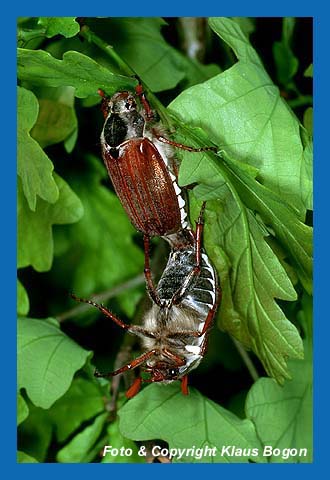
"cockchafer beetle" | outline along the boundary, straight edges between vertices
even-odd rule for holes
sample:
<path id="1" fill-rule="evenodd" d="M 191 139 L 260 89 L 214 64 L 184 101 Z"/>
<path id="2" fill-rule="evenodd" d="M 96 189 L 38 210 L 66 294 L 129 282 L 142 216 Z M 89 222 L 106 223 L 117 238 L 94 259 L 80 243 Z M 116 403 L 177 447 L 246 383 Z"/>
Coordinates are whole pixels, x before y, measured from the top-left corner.
<path id="1" fill-rule="evenodd" d="M 159 382 L 168 383 L 174 380 L 181 380 L 181 386 L 183 394 L 188 394 L 188 373 L 198 366 L 206 352 L 208 335 L 221 298 L 221 291 L 218 286 L 216 273 L 208 257 L 202 248 L 201 243 L 203 224 L 203 207 L 193 235 L 180 232 L 177 239 L 173 238 L 171 252 L 166 266 L 157 286 L 152 305 L 144 316 L 142 326 L 126 324 L 113 314 L 109 309 L 90 300 L 82 299 L 72 295 L 75 300 L 87 303 L 97 308 L 119 326 L 128 332 L 141 338 L 144 353 L 127 364 L 113 372 L 104 374 L 95 371 L 95 375 L 99 377 L 111 377 L 141 366 L 142 371 L 149 373 L 149 379 L 138 376 L 126 393 L 127 398 L 133 397 L 139 390 L 142 382 Z"/>
<path id="2" fill-rule="evenodd" d="M 148 288 L 151 296 L 156 292 L 152 280 L 148 256 L 150 241 L 150 237 L 157 236 L 168 237 L 188 228 L 187 214 L 185 208 L 185 201 L 177 182 L 177 167 L 174 151 L 174 147 L 194 152 L 200 152 L 208 150 L 217 151 L 215 147 L 195 148 L 176 143 L 166 138 L 164 130 L 160 123 L 156 121 L 156 114 L 151 108 L 139 82 L 135 95 L 128 91 L 118 92 L 108 99 L 100 89 L 99 93 L 103 97 L 102 106 L 105 120 L 101 135 L 102 156 L 115 190 L 134 227 L 143 234 L 145 255 L 145 275 Z"/>

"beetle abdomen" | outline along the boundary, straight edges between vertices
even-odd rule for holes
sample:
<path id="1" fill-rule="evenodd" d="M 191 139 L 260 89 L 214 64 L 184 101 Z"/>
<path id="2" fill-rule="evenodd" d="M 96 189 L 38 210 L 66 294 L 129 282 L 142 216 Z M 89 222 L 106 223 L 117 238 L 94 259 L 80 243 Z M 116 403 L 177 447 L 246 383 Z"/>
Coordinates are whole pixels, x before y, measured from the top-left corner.
<path id="1" fill-rule="evenodd" d="M 103 158 L 114 187 L 117 194 L 131 221 L 136 229 L 150 236 L 162 236 L 176 231 L 181 228 L 181 215 L 178 197 L 168 170 L 160 154 L 152 142 L 146 138 L 130 139 L 120 146 L 118 158 L 113 158 L 107 145 L 103 145 Z"/>
<path id="2" fill-rule="evenodd" d="M 191 247 L 177 251 L 172 250 L 167 264 L 157 286 L 157 291 L 161 300 L 167 300 L 171 299 L 178 289 L 183 285 L 185 280 L 194 268 L 196 261 L 195 249 Z M 212 308 L 216 300 L 216 288 L 217 284 L 216 273 L 206 253 L 202 252 L 201 261 L 201 270 L 185 293 L 181 303 L 201 312 L 205 311 L 207 315 L 207 311 Z"/>

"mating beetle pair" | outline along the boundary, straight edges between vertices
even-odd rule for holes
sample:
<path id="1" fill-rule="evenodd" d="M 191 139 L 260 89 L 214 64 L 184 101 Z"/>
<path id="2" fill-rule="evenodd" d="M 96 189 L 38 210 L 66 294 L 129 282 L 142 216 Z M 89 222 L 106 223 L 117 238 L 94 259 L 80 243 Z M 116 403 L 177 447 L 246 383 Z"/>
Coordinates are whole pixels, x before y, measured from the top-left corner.
<path id="1" fill-rule="evenodd" d="M 195 232 L 191 229 L 185 208 L 185 202 L 182 192 L 177 183 L 177 168 L 173 146 L 193 151 L 216 150 L 212 147 L 196 149 L 173 142 L 165 137 L 164 131 L 157 121 L 140 85 L 137 85 L 135 95 L 129 92 L 119 92 L 109 99 L 103 95 L 102 108 L 105 118 L 104 126 L 101 134 L 102 156 L 116 192 L 133 225 L 143 234 L 145 255 L 145 275 L 148 291 L 153 303 L 143 320 L 143 326 L 127 325 L 114 315 L 106 308 L 91 301 L 72 296 L 77 300 L 88 303 L 96 307 L 119 326 L 141 338 L 145 353 L 109 375 L 96 372 L 96 376 L 113 376 L 139 366 L 151 375 L 147 382 L 167 382 L 180 379 L 183 393 L 188 394 L 187 374 L 198 365 L 205 353 L 208 333 L 220 300 L 220 292 L 215 271 L 202 247 L 202 237 L 204 204 L 197 223 Z M 154 286 L 150 270 L 149 243 L 152 236 L 161 236 L 169 242 L 171 251 L 168 261 L 157 287 Z M 125 395 L 133 397 L 140 388 L 142 379 L 140 375 Z"/>

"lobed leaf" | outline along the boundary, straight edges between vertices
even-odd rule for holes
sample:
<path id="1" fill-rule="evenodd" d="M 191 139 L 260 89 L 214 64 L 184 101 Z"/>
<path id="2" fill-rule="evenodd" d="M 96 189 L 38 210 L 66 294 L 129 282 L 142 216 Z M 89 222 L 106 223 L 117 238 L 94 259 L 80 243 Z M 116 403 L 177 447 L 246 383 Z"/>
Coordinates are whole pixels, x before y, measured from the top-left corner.
<path id="1" fill-rule="evenodd" d="M 184 91 L 170 104 L 170 108 L 183 118 L 186 124 L 201 128 L 207 133 L 208 141 L 223 149 L 231 156 L 258 169 L 258 177 L 262 183 L 276 193 L 299 212 L 300 219 L 304 219 L 306 208 L 310 208 L 310 203 L 306 204 L 306 199 L 310 198 L 312 189 L 311 174 L 311 166 L 304 157 L 304 151 L 309 140 L 301 138 L 301 126 L 280 95 L 278 88 L 273 84 L 256 53 L 237 23 L 227 18 L 210 19 L 210 27 L 233 49 L 239 60 L 232 67 L 209 80 Z"/>
<path id="2" fill-rule="evenodd" d="M 31 91 L 18 87 L 18 97 L 17 101 L 18 107 L 18 121 L 17 130 L 18 152 L 18 174 L 21 178 L 24 193 L 30 209 L 35 211 L 37 200 L 37 195 L 47 202 L 54 203 L 58 198 L 59 194 L 57 186 L 53 176 L 53 164 L 37 142 L 31 137 L 30 132 L 37 120 L 39 108 L 37 99 Z"/>
<path id="3" fill-rule="evenodd" d="M 282 383 L 289 375 L 286 363 L 288 357 L 301 358 L 303 353 L 301 340 L 296 329 L 285 317 L 274 299 L 294 300 L 296 295 L 289 279 L 279 260 L 267 241 L 270 232 L 274 235 L 306 290 L 310 292 L 312 288 L 312 229 L 302 223 L 307 208 L 311 208 L 311 191 L 312 179 L 310 139 L 280 97 L 278 90 L 272 83 L 258 56 L 237 24 L 228 18 L 210 19 L 210 25 L 235 52 L 239 60 L 234 66 L 212 79 L 185 91 L 169 106 L 192 125 L 189 129 L 180 124 L 176 136 L 181 143 L 203 145 L 213 143 L 224 148 L 220 161 L 212 160 L 210 156 L 183 153 L 179 180 L 181 185 L 199 184 L 193 191 L 199 200 L 215 200 L 213 217 L 209 217 L 209 236 L 206 228 L 206 246 L 219 270 L 224 291 L 221 324 L 248 348 L 252 348 L 262 361 L 267 372 Z"/>
<path id="4" fill-rule="evenodd" d="M 38 24 L 39 25 L 45 28 L 45 37 L 50 38 L 59 34 L 65 36 L 63 37 L 69 38 L 75 36 L 80 30 L 80 26 L 75 17 L 39 17 Z"/>
<path id="5" fill-rule="evenodd" d="M 254 384 L 248 394 L 246 405 L 246 414 L 255 424 L 258 436 L 264 445 L 270 445 L 274 448 L 285 449 L 307 449 L 307 455 L 295 456 L 284 458 L 280 456 L 270 456 L 270 462 L 289 463 L 304 463 L 312 461 L 312 452 L 313 448 L 312 437 L 312 378 L 311 349 L 306 345 L 305 360 L 293 360 L 289 362 L 293 375 L 293 379 L 286 382 L 284 386 L 279 386 L 271 379 L 261 378 Z"/>
<path id="6" fill-rule="evenodd" d="M 300 221 L 295 211 L 278 195 L 257 181 L 249 174 L 249 170 L 242 164 L 231 159 L 227 155 L 223 155 L 223 159 L 225 163 L 232 182 L 248 208 L 258 212 L 266 225 L 270 225 L 274 231 L 276 236 L 289 254 L 299 278 L 307 291 L 311 293 L 312 287 L 312 228 L 306 225 Z"/>
<path id="7" fill-rule="evenodd" d="M 238 461 L 243 462 L 253 461 L 264 462 L 260 456 L 252 457 L 252 449 L 259 449 L 260 445 L 252 422 L 248 420 L 241 420 L 233 414 L 200 394 L 197 390 L 191 388 L 189 396 L 183 396 L 177 382 L 169 385 L 152 384 L 124 405 L 119 412 L 120 422 L 119 426 L 122 434 L 126 437 L 136 441 L 141 441 L 155 439 L 160 439 L 168 442 L 170 448 L 215 448 L 215 456 L 207 455 L 199 459 L 202 463 L 231 463 L 237 461 L 237 457 L 229 455 L 226 451 L 227 446 L 238 446 L 242 449 L 246 449 L 248 453 L 245 457 L 240 456 Z M 196 463 L 198 459 L 193 455 L 185 455 L 179 460 L 172 460 L 184 463 Z"/>
<path id="8" fill-rule="evenodd" d="M 30 318 L 18 319 L 18 388 L 25 388 L 28 395 L 32 402 L 37 406 L 47 409 L 68 390 L 72 381 L 74 373 L 84 365 L 90 353 L 79 346 L 68 337 L 60 330 L 56 321 L 52 319 L 40 320 Z"/>
<path id="9" fill-rule="evenodd" d="M 275 194 L 257 182 L 248 172 L 247 168 L 223 155 L 223 164 L 199 163 L 189 178 L 189 182 L 201 182 L 194 190 L 194 195 L 203 200 L 216 199 L 217 202 L 209 213 L 205 235 L 206 247 L 219 271 L 223 270 L 219 254 L 213 256 L 214 249 L 218 248 L 225 252 L 228 264 L 226 274 L 220 276 L 223 290 L 223 304 L 220 312 L 221 326 L 258 355 L 269 375 L 274 376 L 281 384 L 289 375 L 286 364 L 287 357 L 301 358 L 303 354 L 302 342 L 297 330 L 287 319 L 275 301 L 276 298 L 289 301 L 296 300 L 296 293 L 287 274 L 278 258 L 267 242 L 268 232 L 265 225 L 258 221 L 253 212 L 258 212 L 267 225 L 271 225 L 286 251 L 291 253 L 290 259 L 296 259 L 295 267 L 297 272 L 306 283 L 310 282 L 311 254 L 311 233 L 309 228 L 298 220 L 294 212 Z M 227 182 L 221 175 L 224 171 L 227 175 Z M 227 167 L 226 173 L 223 166 Z"/>
<path id="10" fill-rule="evenodd" d="M 71 86 L 75 88 L 75 95 L 80 98 L 84 98 L 90 95 L 97 95 L 98 89 L 106 90 L 109 95 L 114 93 L 118 90 L 123 90 L 134 87 L 136 83 L 135 79 L 114 74 L 106 68 L 85 55 L 78 52 L 72 51 L 65 52 L 62 60 L 57 59 L 44 50 L 38 50 L 18 49 L 18 76 L 21 81 L 26 81 L 37 86 L 57 87 L 62 86 Z"/>
<path id="11" fill-rule="evenodd" d="M 18 268 L 32 265 L 35 270 L 40 271 L 46 271 L 50 269 L 53 258 L 53 248 L 52 225 L 59 224 L 73 223 L 80 219 L 83 213 L 83 208 L 79 199 L 63 179 L 54 173 L 55 185 L 59 192 L 59 198 L 56 203 L 51 204 L 39 198 L 35 211 L 31 211 L 23 193 L 20 182 L 18 182 L 18 243 L 19 247 L 18 252 Z"/>

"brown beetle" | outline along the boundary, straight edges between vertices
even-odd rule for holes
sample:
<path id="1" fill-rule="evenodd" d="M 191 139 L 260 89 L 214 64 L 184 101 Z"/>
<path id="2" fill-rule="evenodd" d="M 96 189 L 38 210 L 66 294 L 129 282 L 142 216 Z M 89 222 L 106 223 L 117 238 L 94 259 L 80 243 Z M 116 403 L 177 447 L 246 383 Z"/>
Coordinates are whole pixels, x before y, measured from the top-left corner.
<path id="1" fill-rule="evenodd" d="M 173 142 L 165 137 L 163 128 L 155 119 L 156 115 L 151 108 L 139 83 L 136 89 L 136 95 L 126 91 L 114 94 L 110 99 L 106 98 L 103 92 L 98 92 L 103 96 L 102 109 L 105 117 L 105 121 L 101 135 L 102 156 L 116 192 L 134 227 L 144 234 L 145 264 L 145 274 L 149 292 L 153 299 L 157 301 L 149 266 L 148 253 L 150 236 L 162 236 L 172 243 L 177 238 L 170 235 L 189 228 L 183 195 L 177 183 L 177 167 L 173 146 L 194 152 L 209 150 L 216 151 L 216 147 L 194 148 Z M 138 104 L 136 97 L 141 98 Z"/>
<path id="2" fill-rule="evenodd" d="M 116 192 L 133 225 L 138 230 L 149 237 L 167 235 L 186 227 L 185 219 L 186 215 L 184 208 L 185 203 L 183 199 L 174 174 L 174 156 L 172 147 L 161 142 L 156 135 L 161 135 L 159 127 L 153 126 L 150 117 L 150 111 L 143 110 L 140 112 L 134 95 L 128 92 L 118 92 L 108 102 L 107 108 L 108 112 L 101 135 L 102 156 Z"/>

